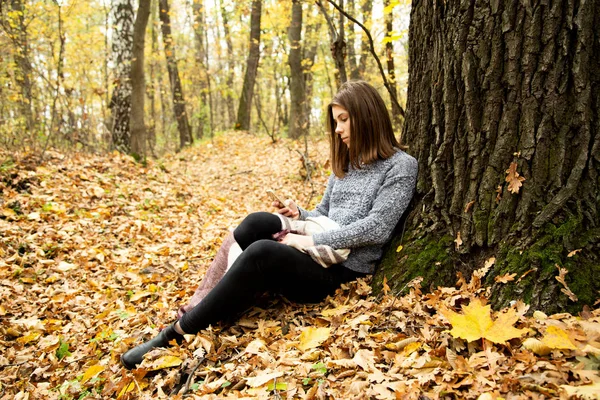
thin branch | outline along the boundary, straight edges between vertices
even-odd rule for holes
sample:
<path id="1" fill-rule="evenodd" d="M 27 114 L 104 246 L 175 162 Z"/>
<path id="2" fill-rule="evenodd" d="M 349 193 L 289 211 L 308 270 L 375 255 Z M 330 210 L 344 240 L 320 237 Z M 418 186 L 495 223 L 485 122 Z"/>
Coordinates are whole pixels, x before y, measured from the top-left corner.
<path id="1" fill-rule="evenodd" d="M 327 11 L 320 0 L 316 0 L 316 4 L 318 5 L 326 20 L 329 28 L 330 34 L 333 39 L 337 38 L 337 32 L 335 28 L 335 26 L 331 18 L 327 12 Z"/>
<path id="2" fill-rule="evenodd" d="M 387 89 L 393 102 L 398 108 L 402 117 L 405 118 L 405 111 L 399 103 L 396 96 L 393 91 L 392 87 L 387 79 L 382 65 L 380 60 L 375 51 L 374 46 L 374 42 L 369 30 L 361 23 L 353 17 L 347 13 L 334 2 L 331 0 L 326 0 L 331 4 L 342 14 L 351 21 L 358 25 L 364 31 L 368 38 L 370 47 L 370 51 L 377 63 L 382 77 L 384 81 L 384 85 Z M 321 3 L 317 0 L 317 4 Z"/>

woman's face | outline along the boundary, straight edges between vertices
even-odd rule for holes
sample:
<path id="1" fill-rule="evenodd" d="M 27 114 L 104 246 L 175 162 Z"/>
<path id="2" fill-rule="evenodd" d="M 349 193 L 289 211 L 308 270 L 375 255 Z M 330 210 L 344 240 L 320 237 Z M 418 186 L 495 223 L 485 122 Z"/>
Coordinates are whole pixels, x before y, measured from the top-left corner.
<path id="1" fill-rule="evenodd" d="M 349 148 L 350 142 L 351 129 L 350 124 L 350 117 L 348 111 L 342 107 L 338 105 L 332 105 L 332 115 L 335 122 L 335 133 L 340 136 L 340 138 Z"/>

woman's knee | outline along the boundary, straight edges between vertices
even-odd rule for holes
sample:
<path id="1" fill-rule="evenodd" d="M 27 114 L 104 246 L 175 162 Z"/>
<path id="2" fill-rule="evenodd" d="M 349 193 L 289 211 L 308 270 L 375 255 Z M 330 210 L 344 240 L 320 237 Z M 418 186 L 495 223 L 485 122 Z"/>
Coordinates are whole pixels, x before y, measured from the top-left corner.
<path id="1" fill-rule="evenodd" d="M 237 228 L 233 232 L 235 240 L 240 246 L 244 250 L 257 240 L 266 239 L 270 239 L 272 235 L 281 229 L 281 223 L 278 217 L 270 213 L 264 212 L 256 212 L 248 215 Z"/>

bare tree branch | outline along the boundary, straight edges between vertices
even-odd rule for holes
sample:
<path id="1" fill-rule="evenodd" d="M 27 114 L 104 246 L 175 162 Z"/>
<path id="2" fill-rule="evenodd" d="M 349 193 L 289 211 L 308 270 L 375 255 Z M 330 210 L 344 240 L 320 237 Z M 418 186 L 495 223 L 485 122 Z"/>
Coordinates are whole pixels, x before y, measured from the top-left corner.
<path id="1" fill-rule="evenodd" d="M 375 51 L 374 46 L 374 42 L 369 30 L 361 23 L 353 17 L 347 13 L 332 0 L 326 0 L 335 8 L 342 14 L 351 21 L 358 25 L 364 31 L 368 38 L 370 46 L 370 51 L 377 63 L 386 88 L 389 93 L 393 103 L 397 106 L 403 118 L 405 118 L 405 111 L 399 103 L 396 96 L 393 91 L 391 85 L 387 79 L 382 65 L 380 60 Z M 321 3 L 317 0 L 317 4 Z"/>

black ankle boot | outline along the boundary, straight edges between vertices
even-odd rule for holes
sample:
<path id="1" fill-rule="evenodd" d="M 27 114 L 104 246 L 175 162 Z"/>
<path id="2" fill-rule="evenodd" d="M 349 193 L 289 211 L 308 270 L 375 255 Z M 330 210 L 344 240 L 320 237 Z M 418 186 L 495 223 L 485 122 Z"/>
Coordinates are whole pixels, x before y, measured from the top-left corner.
<path id="1" fill-rule="evenodd" d="M 162 347 L 167 347 L 170 341 L 175 339 L 179 345 L 183 340 L 183 336 L 174 330 L 174 323 L 164 329 L 154 338 L 144 343 L 133 348 L 121 355 L 121 363 L 128 369 L 133 369 L 142 362 L 145 354 L 155 348 Z"/>

